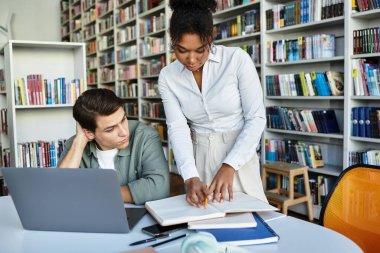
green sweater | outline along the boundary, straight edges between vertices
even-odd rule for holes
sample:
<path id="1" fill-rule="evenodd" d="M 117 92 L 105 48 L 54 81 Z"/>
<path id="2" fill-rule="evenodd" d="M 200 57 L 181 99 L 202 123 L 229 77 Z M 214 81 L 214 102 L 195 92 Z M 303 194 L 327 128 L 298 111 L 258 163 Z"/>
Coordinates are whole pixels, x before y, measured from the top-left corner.
<path id="1" fill-rule="evenodd" d="M 119 150 L 115 158 L 115 168 L 119 181 L 120 185 L 128 185 L 135 204 L 143 204 L 148 201 L 165 198 L 169 196 L 169 172 L 167 162 L 164 155 L 159 135 L 155 129 L 137 121 L 129 120 L 130 142 L 126 149 Z M 82 168 L 99 168 L 96 150 L 96 143 L 93 141 L 87 144 L 84 150 L 80 166 Z M 75 135 L 65 142 L 64 149 L 60 157 L 58 165 L 70 149 Z"/>

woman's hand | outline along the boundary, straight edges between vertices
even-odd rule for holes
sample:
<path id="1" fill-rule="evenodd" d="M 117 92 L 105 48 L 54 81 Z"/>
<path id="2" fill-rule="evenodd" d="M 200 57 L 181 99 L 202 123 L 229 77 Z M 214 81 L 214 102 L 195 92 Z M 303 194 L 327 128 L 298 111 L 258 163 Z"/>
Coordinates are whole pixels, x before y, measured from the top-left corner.
<path id="1" fill-rule="evenodd" d="M 215 176 L 208 190 L 208 195 L 211 194 L 213 195 L 213 201 L 223 202 L 224 201 L 226 197 L 226 193 L 228 192 L 229 197 L 229 201 L 233 201 L 233 179 L 235 171 L 235 169 L 229 165 L 227 164 L 223 164 Z"/>
<path id="2" fill-rule="evenodd" d="M 186 201 L 191 205 L 199 207 L 204 205 L 204 201 L 207 196 L 207 188 L 205 184 L 200 181 L 199 177 L 192 177 L 194 178 L 186 179 L 185 183 L 187 187 L 186 196 Z"/>

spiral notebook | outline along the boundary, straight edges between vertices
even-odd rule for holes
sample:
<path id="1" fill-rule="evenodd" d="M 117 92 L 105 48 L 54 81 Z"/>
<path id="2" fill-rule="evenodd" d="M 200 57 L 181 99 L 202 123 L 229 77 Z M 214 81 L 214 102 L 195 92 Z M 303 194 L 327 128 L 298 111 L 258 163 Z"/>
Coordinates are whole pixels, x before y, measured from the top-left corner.
<path id="1" fill-rule="evenodd" d="M 211 233 L 215 237 L 218 242 L 223 243 L 230 245 L 241 246 L 245 245 L 262 244 L 277 242 L 279 239 L 279 237 L 273 229 L 257 214 L 253 212 L 253 215 L 256 221 L 257 225 L 256 227 L 248 228 L 242 228 L 220 229 L 200 229 L 196 231 L 202 232 L 206 232 Z"/>

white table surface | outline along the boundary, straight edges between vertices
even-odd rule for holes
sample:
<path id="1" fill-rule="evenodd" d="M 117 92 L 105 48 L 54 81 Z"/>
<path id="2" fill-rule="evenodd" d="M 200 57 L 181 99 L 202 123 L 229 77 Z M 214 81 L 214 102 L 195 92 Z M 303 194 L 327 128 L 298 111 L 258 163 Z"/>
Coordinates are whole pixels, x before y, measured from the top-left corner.
<path id="1" fill-rule="evenodd" d="M 24 230 L 21 223 L 11 197 L 6 197 L 0 197 L 0 253 L 74 253 L 78 252 L 83 253 L 87 252 L 96 253 L 119 253 L 134 249 L 142 248 L 150 244 L 145 244 L 133 247 L 127 246 L 132 242 L 150 237 L 141 232 L 141 228 L 155 223 L 153 219 L 148 214 L 143 218 L 129 234 L 82 233 L 60 232 L 36 231 Z M 358 253 L 363 252 L 357 245 L 347 238 L 329 229 L 301 220 L 291 217 L 285 217 L 267 222 L 280 237 L 280 242 L 260 245 L 244 246 L 253 252 L 268 253 L 286 252 L 293 253 L 318 253 L 337 252 Z M 182 239 L 181 239 L 162 245 L 156 248 L 157 251 L 165 253 L 179 253 Z M 171 236 L 179 235 L 190 231 L 180 231 Z"/>

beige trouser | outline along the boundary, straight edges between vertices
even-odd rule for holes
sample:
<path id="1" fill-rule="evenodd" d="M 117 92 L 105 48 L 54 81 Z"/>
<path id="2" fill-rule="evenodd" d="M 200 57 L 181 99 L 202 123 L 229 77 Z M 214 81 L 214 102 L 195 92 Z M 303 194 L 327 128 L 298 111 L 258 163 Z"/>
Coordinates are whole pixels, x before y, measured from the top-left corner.
<path id="1" fill-rule="evenodd" d="M 223 161 L 234 145 L 235 141 L 241 130 L 236 131 L 219 133 L 205 133 L 207 134 L 192 132 L 192 140 L 196 166 L 201 180 L 209 185 L 221 166 Z M 260 167 L 258 158 L 256 152 L 255 152 L 253 157 L 235 173 L 233 183 L 233 191 L 237 191 L 244 192 L 250 195 L 267 202 L 263 189 L 260 173 Z"/>

